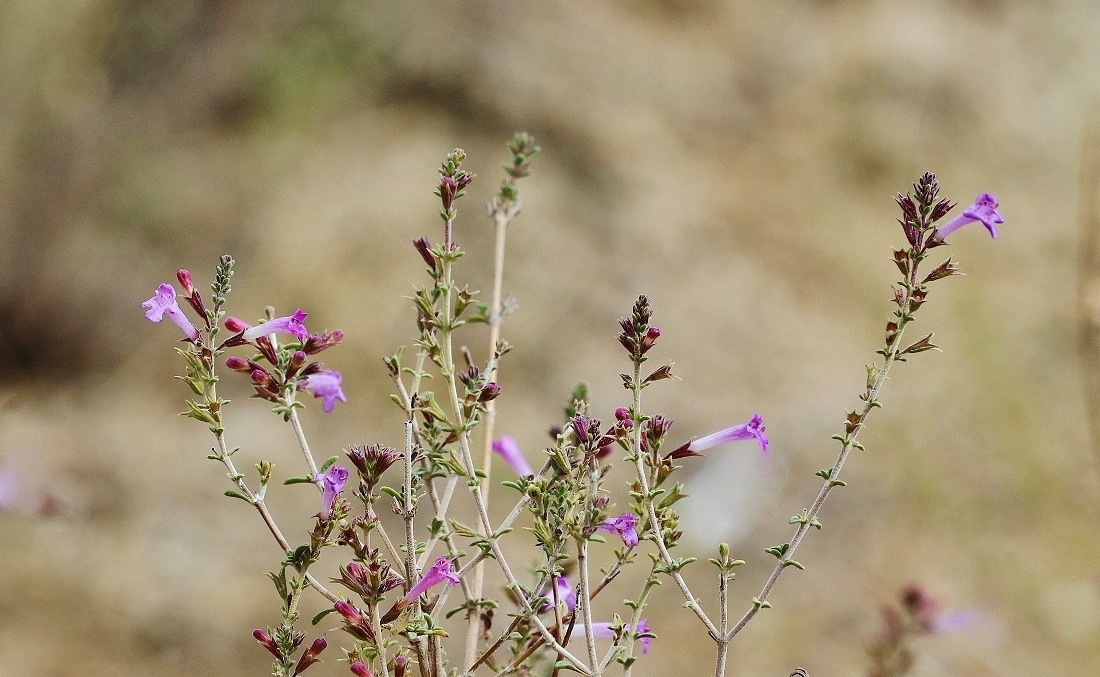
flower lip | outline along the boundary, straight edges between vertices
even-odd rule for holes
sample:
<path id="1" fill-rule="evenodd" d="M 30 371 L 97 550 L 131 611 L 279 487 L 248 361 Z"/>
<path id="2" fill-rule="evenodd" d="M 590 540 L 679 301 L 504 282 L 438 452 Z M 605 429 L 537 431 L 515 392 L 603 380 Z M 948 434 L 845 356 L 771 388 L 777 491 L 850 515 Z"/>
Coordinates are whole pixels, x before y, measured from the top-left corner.
<path id="1" fill-rule="evenodd" d="M 323 503 L 321 514 L 326 518 L 330 517 L 333 504 L 337 495 L 341 492 L 349 475 L 349 471 L 347 469 L 337 465 L 333 465 L 326 472 L 317 474 L 314 479 L 315 483 L 319 485 L 323 492 Z"/>
<path id="2" fill-rule="evenodd" d="M 148 309 L 145 314 L 146 318 L 153 322 L 158 323 L 167 315 L 172 322 L 177 325 L 188 339 L 194 341 L 198 339 L 200 333 L 182 311 L 178 304 L 174 287 L 167 283 L 161 283 L 153 297 L 142 303 L 140 306 Z"/>
<path id="3" fill-rule="evenodd" d="M 637 516 L 630 512 L 622 514 L 615 518 L 609 518 L 602 524 L 597 527 L 597 529 L 617 534 L 622 538 L 624 544 L 628 547 L 636 547 L 639 543 L 639 537 L 636 530 Z"/>
<path id="4" fill-rule="evenodd" d="M 342 388 L 342 376 L 339 372 L 332 370 L 326 370 L 319 373 L 313 374 L 299 380 L 299 387 L 313 392 L 316 397 L 323 398 L 322 410 L 326 413 L 331 413 L 335 406 L 335 401 L 348 402 Z"/>

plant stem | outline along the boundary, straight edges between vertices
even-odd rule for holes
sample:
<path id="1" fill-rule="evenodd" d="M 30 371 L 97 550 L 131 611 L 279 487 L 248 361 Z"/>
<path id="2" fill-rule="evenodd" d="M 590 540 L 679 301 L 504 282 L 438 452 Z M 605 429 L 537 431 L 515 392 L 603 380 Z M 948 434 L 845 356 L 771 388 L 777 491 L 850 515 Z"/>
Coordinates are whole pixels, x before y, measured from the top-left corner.
<path id="1" fill-rule="evenodd" d="M 296 438 L 310 471 L 310 476 L 316 478 L 319 472 L 316 464 L 311 452 L 298 416 L 296 407 L 293 406 L 294 400 L 288 397 L 286 403 L 290 411 L 289 420 L 294 431 Z"/>
<path id="2" fill-rule="evenodd" d="M 670 569 L 669 574 L 676 583 L 685 599 L 685 606 L 691 609 L 704 625 L 711 637 L 717 640 L 722 636 L 708 616 L 699 605 L 695 597 L 679 571 L 672 570 L 673 560 L 664 542 L 653 501 L 649 496 L 650 486 L 645 469 L 641 446 L 641 423 L 635 426 L 636 431 L 633 444 L 633 453 L 638 481 L 643 497 L 643 503 L 646 508 L 651 530 L 662 562 Z M 634 377 L 632 382 L 633 400 L 633 409 L 636 414 L 641 413 L 641 396 L 640 363 L 636 361 L 634 367 Z"/>

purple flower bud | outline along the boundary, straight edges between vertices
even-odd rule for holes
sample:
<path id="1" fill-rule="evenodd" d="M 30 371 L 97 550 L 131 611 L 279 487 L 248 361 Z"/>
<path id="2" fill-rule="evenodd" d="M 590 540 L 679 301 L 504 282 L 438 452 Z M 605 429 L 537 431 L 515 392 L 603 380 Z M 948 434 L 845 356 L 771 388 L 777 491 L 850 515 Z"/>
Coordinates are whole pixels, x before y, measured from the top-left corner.
<path id="1" fill-rule="evenodd" d="M 323 636 L 316 639 L 304 653 L 298 661 L 292 674 L 295 677 L 301 674 L 312 665 L 319 661 L 319 656 L 327 647 L 327 639 Z"/>
<path id="2" fill-rule="evenodd" d="M 431 252 L 431 242 L 425 237 L 421 236 L 413 240 L 413 245 L 422 258 L 432 271 L 436 271 L 436 264 L 435 257 Z"/>
<path id="3" fill-rule="evenodd" d="M 239 333 L 244 331 L 249 328 L 251 325 L 238 318 L 230 316 L 225 319 L 224 322 L 226 329 L 234 333 Z"/>
<path id="4" fill-rule="evenodd" d="M 185 295 L 190 296 L 194 294 L 195 290 L 190 273 L 185 269 L 179 269 L 177 272 L 177 278 Z"/>
<path id="5" fill-rule="evenodd" d="M 253 367 L 248 360 L 235 356 L 231 356 L 226 359 L 226 366 L 230 369 L 242 373 L 250 373 L 253 371 Z"/>
<path id="6" fill-rule="evenodd" d="M 189 319 L 184 315 L 177 302 L 175 290 L 170 284 L 163 283 L 158 286 L 155 295 L 140 305 L 148 309 L 145 314 L 146 318 L 154 322 L 159 323 L 165 315 L 176 324 L 188 339 L 194 341 L 198 339 L 199 333 Z"/>
<path id="7" fill-rule="evenodd" d="M 599 526 L 598 530 L 606 531 L 617 534 L 622 538 L 624 544 L 629 547 L 636 547 L 639 543 L 639 537 L 636 530 L 637 518 L 633 513 L 624 513 L 616 518 L 608 518 L 605 523 Z"/>
<path id="8" fill-rule="evenodd" d="M 332 370 L 326 370 L 320 373 L 310 375 L 299 380 L 299 387 L 313 392 L 316 397 L 324 398 L 322 408 L 325 413 L 332 413 L 336 401 L 347 402 L 347 399 L 341 388 L 342 376 L 339 372 Z"/>
<path id="9" fill-rule="evenodd" d="M 341 600 L 334 604 L 334 608 L 343 618 L 345 623 L 344 628 L 347 632 L 358 639 L 374 642 L 375 640 L 374 633 L 366 617 L 355 607 L 349 603 Z"/>
<path id="10" fill-rule="evenodd" d="M 348 477 L 349 471 L 341 466 L 333 465 L 324 473 L 320 473 L 316 475 L 314 480 L 321 488 L 323 492 L 323 504 L 321 512 L 323 517 L 328 518 L 331 514 L 332 506 L 337 495 L 341 492 Z"/>
<path id="11" fill-rule="evenodd" d="M 261 629 L 255 629 L 252 636 L 266 649 L 275 656 L 277 660 L 282 660 L 282 655 L 272 637 L 268 633 Z"/>
<path id="12" fill-rule="evenodd" d="M 1004 223 L 1004 219 L 997 210 L 998 204 L 995 194 L 983 193 L 978 195 L 973 204 L 956 217 L 943 226 L 937 229 L 934 234 L 934 239 L 942 241 L 950 234 L 964 225 L 980 221 L 995 239 L 998 235 L 996 225 Z"/>
<path id="13" fill-rule="evenodd" d="M 497 398 L 500 393 L 500 388 L 498 384 L 494 382 L 490 382 L 484 386 L 480 393 L 478 400 L 483 403 L 491 401 Z"/>
<path id="14" fill-rule="evenodd" d="M 242 338 L 246 341 L 254 341 L 260 338 L 276 333 L 286 333 L 293 334 L 299 341 L 304 342 L 310 335 L 304 324 L 308 314 L 299 309 L 293 315 L 276 318 L 252 327 L 245 329 Z"/>
<path id="15" fill-rule="evenodd" d="M 350 665 L 350 671 L 358 677 L 373 677 L 373 675 L 369 669 L 361 662 L 355 662 Z"/>
<path id="16" fill-rule="evenodd" d="M 492 443 L 492 450 L 500 455 L 503 459 L 513 470 L 519 477 L 533 477 L 535 472 L 525 458 L 516 440 L 510 435 L 504 434 Z"/>
<path id="17" fill-rule="evenodd" d="M 402 654 L 394 658 L 394 677 L 405 677 L 408 662 L 408 658 Z"/>

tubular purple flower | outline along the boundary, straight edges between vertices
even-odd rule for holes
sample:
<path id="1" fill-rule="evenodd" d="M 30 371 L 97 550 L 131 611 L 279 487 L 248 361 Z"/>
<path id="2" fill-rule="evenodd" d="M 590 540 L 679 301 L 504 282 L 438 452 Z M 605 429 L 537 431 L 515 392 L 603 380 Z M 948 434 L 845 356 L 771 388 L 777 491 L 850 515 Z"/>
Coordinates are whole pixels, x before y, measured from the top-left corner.
<path id="1" fill-rule="evenodd" d="M 614 639 L 615 635 L 612 623 L 606 622 L 596 622 L 592 624 L 592 632 L 594 637 Z M 637 634 L 648 634 L 651 630 L 646 619 L 639 619 Z M 651 637 L 639 637 L 637 641 L 641 641 L 643 648 L 643 655 L 648 653 L 650 647 Z M 581 623 L 577 623 L 574 628 L 573 633 L 574 636 L 584 636 L 585 632 L 585 626 Z M 624 626 L 624 631 L 629 631 L 629 626 Z"/>
<path id="2" fill-rule="evenodd" d="M 339 372 L 332 370 L 326 370 L 319 373 L 308 376 L 299 380 L 299 387 L 313 392 L 315 396 L 324 399 L 322 408 L 325 413 L 332 413 L 336 401 L 347 402 L 347 399 L 341 388 L 342 376 Z"/>
<path id="3" fill-rule="evenodd" d="M 687 447 L 688 452 L 700 452 L 722 444 L 734 441 L 755 439 L 759 445 L 762 452 L 766 452 L 768 448 L 768 440 L 766 436 L 762 417 L 758 414 L 754 414 L 749 422 L 730 427 L 698 439 L 692 440 Z"/>
<path id="4" fill-rule="evenodd" d="M 323 492 L 323 503 L 321 514 L 326 518 L 330 517 L 333 504 L 336 497 L 342 490 L 349 475 L 349 471 L 341 466 L 334 465 L 328 469 L 325 473 L 320 473 L 315 476 L 315 483 L 320 486 Z"/>
<path id="5" fill-rule="evenodd" d="M 173 286 L 167 283 L 161 283 L 153 297 L 142 303 L 141 307 L 148 308 L 145 314 L 146 318 L 154 322 L 159 323 L 165 315 L 177 325 L 188 339 L 193 341 L 198 339 L 200 333 L 181 310 L 176 300 L 176 294 Z"/>
<path id="6" fill-rule="evenodd" d="M 567 612 L 572 612 L 576 606 L 576 594 L 574 588 L 565 576 L 557 576 L 554 580 L 558 600 L 565 603 Z M 550 598 L 550 601 L 545 604 L 539 609 L 539 613 L 545 613 L 549 611 L 553 608 L 553 599 L 549 592 L 544 592 L 539 595 Z"/>
<path id="7" fill-rule="evenodd" d="M 624 513 L 616 518 L 608 518 L 605 523 L 599 526 L 597 530 L 602 530 L 617 534 L 621 537 L 625 545 L 629 547 L 636 547 L 639 543 L 639 537 L 636 530 L 637 518 L 633 513 Z"/>
<path id="8" fill-rule="evenodd" d="M 981 221 L 993 238 L 997 238 L 998 234 L 996 225 L 1004 223 L 1004 219 L 997 210 L 998 204 L 996 196 L 988 193 L 979 194 L 973 204 L 956 217 L 935 231 L 934 238 L 941 241 L 954 231 L 967 224 Z"/>
<path id="9" fill-rule="evenodd" d="M 452 569 L 452 562 L 446 557 L 440 556 L 436 561 L 434 565 L 424 573 L 422 578 L 402 599 L 400 603 L 406 604 L 410 603 L 432 587 L 442 582 L 446 581 L 453 585 L 460 583 L 461 579 Z"/>
<path id="10" fill-rule="evenodd" d="M 245 328 L 242 338 L 247 341 L 254 341 L 261 337 L 276 333 L 290 333 L 303 342 L 311 335 L 304 325 L 307 314 L 299 308 L 293 315 L 276 318 L 255 326 Z"/>
<path id="11" fill-rule="evenodd" d="M 492 443 L 492 450 L 500 455 L 503 459 L 513 470 L 518 476 L 525 477 L 533 477 L 535 473 L 530 465 L 526 460 L 516 440 L 510 435 L 504 434 Z"/>

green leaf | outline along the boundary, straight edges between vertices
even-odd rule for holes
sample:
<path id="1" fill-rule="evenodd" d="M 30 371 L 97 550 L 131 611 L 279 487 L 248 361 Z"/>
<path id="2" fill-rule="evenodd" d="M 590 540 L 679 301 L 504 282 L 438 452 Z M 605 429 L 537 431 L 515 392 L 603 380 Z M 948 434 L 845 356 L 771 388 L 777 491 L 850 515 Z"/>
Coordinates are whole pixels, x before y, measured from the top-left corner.
<path id="1" fill-rule="evenodd" d="M 301 484 L 313 484 L 314 482 L 313 478 L 306 476 L 302 476 L 298 477 L 292 477 L 285 479 L 283 483 L 284 485 Z"/>
<path id="2" fill-rule="evenodd" d="M 336 463 L 339 457 L 337 456 L 332 456 L 325 461 L 318 471 L 323 473 Z"/>
<path id="3" fill-rule="evenodd" d="M 250 505 L 254 505 L 253 504 L 252 500 L 247 497 L 246 495 L 241 492 L 234 490 L 228 490 L 224 492 L 225 496 L 233 498 L 237 498 L 244 501 Z"/>
<path id="4" fill-rule="evenodd" d="M 316 625 L 327 615 L 336 611 L 334 607 L 330 607 L 323 610 L 313 617 L 311 621 L 311 625 Z"/>

